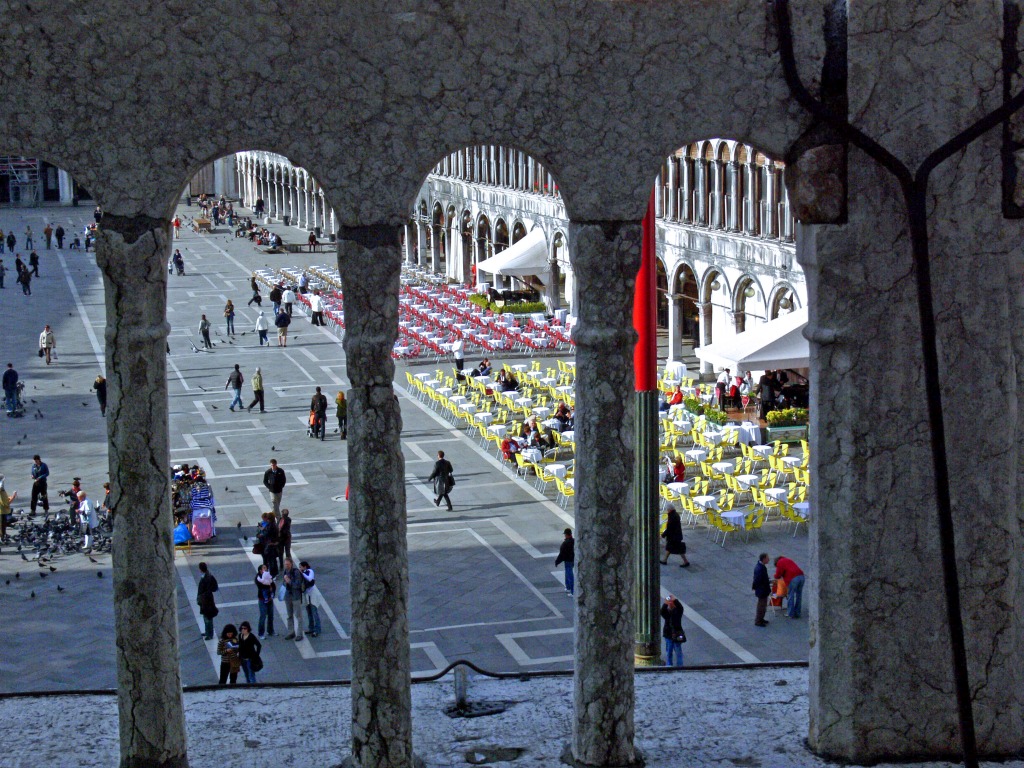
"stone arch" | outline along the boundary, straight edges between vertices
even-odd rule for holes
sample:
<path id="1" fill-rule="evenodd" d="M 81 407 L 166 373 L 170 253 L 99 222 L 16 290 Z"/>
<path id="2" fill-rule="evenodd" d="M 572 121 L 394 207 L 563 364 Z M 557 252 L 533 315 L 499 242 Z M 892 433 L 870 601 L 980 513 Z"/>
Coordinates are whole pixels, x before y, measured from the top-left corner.
<path id="1" fill-rule="evenodd" d="M 763 315 L 756 316 L 764 323 L 767 317 L 766 306 L 766 294 L 758 279 L 752 275 L 745 273 L 734 282 L 731 301 L 733 317 L 737 334 L 747 330 L 747 317 L 749 313 L 750 302 L 757 302 L 760 297 L 760 308 L 764 311 Z"/>
<path id="2" fill-rule="evenodd" d="M 527 235 L 528 231 L 522 220 L 516 220 L 513 225 L 510 235 L 511 239 L 509 244 L 514 244 Z"/>
<path id="3" fill-rule="evenodd" d="M 784 314 L 800 308 L 801 306 L 800 296 L 788 281 L 783 281 L 777 283 L 773 286 L 767 302 L 768 312 L 767 316 L 769 321 L 773 320 Z M 787 301 L 790 306 L 783 306 Z"/>

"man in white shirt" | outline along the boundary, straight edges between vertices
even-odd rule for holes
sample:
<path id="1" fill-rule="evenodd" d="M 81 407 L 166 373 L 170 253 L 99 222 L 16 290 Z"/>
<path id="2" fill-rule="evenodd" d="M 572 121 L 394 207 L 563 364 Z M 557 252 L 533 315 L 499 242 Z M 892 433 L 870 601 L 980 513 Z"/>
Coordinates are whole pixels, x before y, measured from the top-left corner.
<path id="1" fill-rule="evenodd" d="M 292 309 L 293 305 L 296 300 L 296 295 L 290 286 L 284 291 L 282 298 L 283 307 L 288 316 L 292 317 Z"/>
<path id="2" fill-rule="evenodd" d="M 464 354 L 465 346 L 463 340 L 459 338 L 456 338 L 451 347 L 457 370 L 460 372 L 464 369 Z"/>
<path id="3" fill-rule="evenodd" d="M 310 307 L 312 315 L 312 325 L 323 326 L 325 325 L 323 316 L 324 308 L 324 303 L 322 298 L 318 292 L 314 292 L 310 299 Z"/>
<path id="4" fill-rule="evenodd" d="M 79 491 L 77 495 L 78 501 L 78 513 L 84 535 L 84 541 L 83 552 L 90 552 L 92 548 L 93 533 L 98 526 L 98 518 L 92 502 L 88 500 L 85 491 Z"/>
<path id="5" fill-rule="evenodd" d="M 55 337 L 49 325 L 45 325 L 43 330 L 40 335 L 39 340 L 39 348 L 43 350 L 47 366 L 51 363 L 51 356 L 55 354 L 55 350 L 56 346 Z"/>
<path id="6" fill-rule="evenodd" d="M 716 386 L 716 392 L 719 408 L 724 411 L 726 408 L 725 400 L 731 383 L 731 372 L 729 368 L 725 368 L 718 376 Z"/>

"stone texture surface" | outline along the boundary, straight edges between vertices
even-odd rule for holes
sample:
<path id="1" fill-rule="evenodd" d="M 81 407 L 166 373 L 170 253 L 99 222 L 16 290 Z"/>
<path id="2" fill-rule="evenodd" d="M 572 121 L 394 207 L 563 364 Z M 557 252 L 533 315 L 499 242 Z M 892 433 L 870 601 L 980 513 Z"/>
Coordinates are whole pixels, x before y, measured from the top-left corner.
<path id="1" fill-rule="evenodd" d="M 110 477 L 115 523 L 113 537 L 113 570 L 121 768 L 187 767 L 185 731 L 179 662 L 177 614 L 171 530 L 173 526 L 170 501 L 166 339 L 170 328 L 166 320 L 166 261 L 169 245 L 169 222 L 108 219 L 98 238 L 96 260 L 104 274 L 107 313 L 106 350 L 109 408 L 107 415 Z"/>
<path id="2" fill-rule="evenodd" d="M 56 0 L 7 7 L 0 41 L 7 53 L 0 65 L 0 102 L 20 105 L 0 114 L 0 145 L 7 151 L 43 157 L 72 172 L 111 212 L 165 216 L 195 171 L 213 158 L 246 148 L 278 151 L 310 170 L 321 183 L 342 224 L 403 223 L 426 173 L 444 154 L 470 144 L 490 142 L 519 147 L 539 158 L 558 180 L 571 216 L 592 219 L 640 219 L 647 202 L 651 182 L 664 155 L 693 139 L 719 135 L 748 140 L 777 156 L 807 124 L 782 84 L 768 6 L 749 0 L 632 3 L 578 0 L 537 3 L 532 0 L 343 0 L 329 6 L 309 0 L 273 7 L 257 0 L 211 0 L 200 14 L 187 2 L 90 3 L 72 8 Z M 823 0 L 803 0 L 795 5 L 802 61 L 820 61 Z M 75 29 L 73 46 L 55 18 Z M 812 63 L 806 77 L 816 79 L 818 67 Z"/>
<path id="3" fill-rule="evenodd" d="M 577 563 L 574 708 L 572 752 L 577 761 L 587 765 L 625 766 L 634 761 L 633 682 L 633 602 L 634 558 L 633 481 L 634 438 L 633 349 L 637 338 L 632 326 L 633 288 L 640 263 L 641 228 L 639 223 L 605 222 L 573 225 L 570 231 L 571 257 L 581 292 L 580 321 L 573 334 L 577 345 L 576 480 Z"/>
<path id="4" fill-rule="evenodd" d="M 815 249 L 797 249 L 809 279 L 812 350 L 812 407 L 819 416 L 812 428 L 815 520 L 812 531 L 812 562 L 821 582 L 809 585 L 812 627 L 810 741 L 815 749 L 850 760 L 956 754 L 959 743 L 942 581 L 914 277 L 903 197 L 892 178 L 854 149 L 850 163 L 850 218 L 847 227 L 817 227 Z M 999 132 L 994 131 L 935 171 L 928 198 L 932 265 L 958 558 L 970 674 L 980 751 L 990 755 L 1018 752 L 1023 747 L 1020 657 L 1024 616 L 1021 579 L 1020 297 L 1021 293 L 1020 227 L 1000 217 Z M 978 48 L 976 40 L 998 37 L 1001 17 L 990 5 L 931 2 L 897 6 L 880 2 L 861 4 L 851 18 L 851 113 L 859 125 L 906 161 L 914 164 L 998 103 L 999 47 Z M 913 98 L 883 83 L 932 81 L 940 87 L 918 89 Z M 964 69 L 954 76 L 951 60 Z"/>
<path id="5" fill-rule="evenodd" d="M 405 465 L 400 444 L 402 422 L 398 401 L 392 386 L 394 371 L 391 349 L 398 334 L 398 297 L 401 262 L 397 228 L 386 227 L 344 233 L 339 243 L 338 264 L 344 287 L 345 349 L 351 386 L 348 410 L 348 467 L 351 492 L 349 503 L 351 575 L 350 584 L 352 623 L 352 763 L 363 768 L 410 768 L 412 761 L 408 603 L 409 582 L 406 526 Z"/>
<path id="6" fill-rule="evenodd" d="M 768 668 L 759 670 L 658 672 L 641 674 L 636 677 L 638 742 L 649 768 L 678 768 L 681 764 L 705 766 L 796 766 L 818 768 L 835 765 L 811 753 L 787 724 L 807 717 L 807 670 Z M 337 764 L 331 757 L 345 748 L 348 739 L 349 691 L 345 686 L 265 689 L 241 687 L 185 693 L 192 764 L 198 768 L 214 768 L 229 763 L 258 768 L 326 768 Z M 470 689 L 470 702 L 505 702 L 508 708 L 500 715 L 471 719 L 446 717 L 441 712 L 453 702 L 451 676 L 438 683 L 414 685 L 412 693 L 418 747 L 428 768 L 463 766 L 501 749 L 514 751 L 518 758 L 489 764 L 522 768 L 553 768 L 570 731 L 571 682 L 566 676 L 525 680 L 473 680 Z M 118 758 L 113 696 L 53 696 L 0 699 L 0 715 L 16 738 L 8 739 L 4 765 L 9 768 L 37 768 L 41 765 L 65 765 L 72 752 L 76 768 L 109 768 Z M 83 711 L 90 713 L 92 724 L 80 733 L 66 727 L 67 720 L 81 717 Z M 916 764 L 921 768 L 954 768 L 952 763 L 929 762 Z M 1024 760 L 999 763 L 1000 768 L 1024 768 Z"/>

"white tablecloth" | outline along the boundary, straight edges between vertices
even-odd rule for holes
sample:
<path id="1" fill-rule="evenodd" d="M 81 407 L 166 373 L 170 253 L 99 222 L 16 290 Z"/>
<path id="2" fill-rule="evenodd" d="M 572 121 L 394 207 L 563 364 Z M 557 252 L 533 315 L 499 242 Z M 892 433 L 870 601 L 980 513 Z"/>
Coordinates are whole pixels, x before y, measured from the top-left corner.
<path id="1" fill-rule="evenodd" d="M 745 423 L 737 428 L 739 432 L 739 441 L 746 444 L 750 444 L 760 440 L 760 429 L 757 425 L 750 423 Z"/>
<path id="2" fill-rule="evenodd" d="M 572 395 L 574 390 L 573 386 L 560 386 L 555 390 L 565 395 Z"/>
<path id="3" fill-rule="evenodd" d="M 514 370 L 520 373 L 526 371 L 529 367 L 529 365 L 523 364 L 517 364 L 511 366 Z"/>
<path id="4" fill-rule="evenodd" d="M 717 462 L 712 464 L 712 468 L 717 472 L 725 474 L 731 474 L 735 471 L 735 467 L 732 462 Z"/>
<path id="5" fill-rule="evenodd" d="M 673 482 L 667 484 L 666 487 L 673 492 L 680 495 L 687 494 L 689 493 L 690 487 L 688 483 L 684 482 Z"/>
<path id="6" fill-rule="evenodd" d="M 487 412 L 484 412 L 476 414 L 476 420 L 488 426 L 493 419 L 493 413 Z"/>
<path id="7" fill-rule="evenodd" d="M 695 462 L 701 462 L 705 460 L 707 456 L 707 452 L 703 450 L 699 449 L 692 449 L 685 452 L 685 455 L 690 459 Z"/>
<path id="8" fill-rule="evenodd" d="M 552 429 L 557 429 L 561 427 L 561 423 L 559 420 L 551 418 L 553 419 L 547 419 L 541 422 L 542 426 Z"/>
<path id="9" fill-rule="evenodd" d="M 459 409 L 468 414 L 475 414 L 479 407 L 474 403 L 464 403 L 459 406 Z"/>
<path id="10" fill-rule="evenodd" d="M 673 422 L 676 427 L 680 430 L 684 432 L 689 432 L 692 428 L 692 422 L 684 419 L 678 419 Z"/>
<path id="11" fill-rule="evenodd" d="M 550 415 L 551 411 L 550 407 L 539 406 L 533 408 L 533 413 L 538 417 L 543 419 Z"/>
<path id="12" fill-rule="evenodd" d="M 415 378 L 425 382 L 425 381 L 430 380 L 433 374 L 429 373 L 418 373 L 420 374 L 415 374 Z"/>
<path id="13" fill-rule="evenodd" d="M 774 446 L 770 445 L 756 445 L 752 446 L 752 450 L 762 456 L 766 458 L 774 452 Z"/>
<path id="14" fill-rule="evenodd" d="M 525 460 L 536 462 L 540 462 L 542 459 L 542 453 L 539 449 L 533 448 L 522 449 L 522 454 Z"/>
<path id="15" fill-rule="evenodd" d="M 479 376 L 475 377 L 477 381 L 485 385 L 491 384 L 492 380 L 490 376 Z"/>
<path id="16" fill-rule="evenodd" d="M 749 474 L 751 475 L 737 475 L 736 479 L 739 484 L 745 488 L 749 488 L 753 485 L 756 485 L 760 480 L 760 475 Z"/>
<path id="17" fill-rule="evenodd" d="M 687 366 L 680 361 L 671 361 L 666 363 L 665 368 L 665 373 L 668 374 L 668 378 L 675 380 L 679 380 L 687 371 Z"/>
<path id="18" fill-rule="evenodd" d="M 724 522 L 745 530 L 745 514 L 741 511 L 732 510 L 734 511 L 721 512 L 721 517 Z"/>
<path id="19" fill-rule="evenodd" d="M 453 393 L 453 388 L 448 387 L 437 388 L 438 393 L 445 396 L 449 396 Z"/>
<path id="20" fill-rule="evenodd" d="M 488 427 L 488 431 L 493 434 L 500 438 L 502 438 L 506 435 L 507 431 L 507 426 L 503 424 L 498 424 L 496 425 L 492 425 Z"/>
<path id="21" fill-rule="evenodd" d="M 514 401 L 517 406 L 524 407 L 531 407 L 533 402 L 532 398 L 526 397 L 521 397 Z"/>
<path id="22" fill-rule="evenodd" d="M 781 460 L 783 463 L 790 467 L 797 467 L 801 463 L 802 459 L 799 457 L 784 456 Z"/>
<path id="23" fill-rule="evenodd" d="M 693 501 L 700 506 L 706 509 L 718 509 L 717 497 L 710 495 L 700 496 L 694 497 Z"/>
<path id="24" fill-rule="evenodd" d="M 717 431 L 708 430 L 703 433 L 704 439 L 714 445 L 719 445 L 724 437 L 724 433 Z"/>
<path id="25" fill-rule="evenodd" d="M 792 505 L 795 512 L 806 519 L 810 519 L 811 515 L 810 502 L 799 502 Z"/>
<path id="26" fill-rule="evenodd" d="M 461 404 L 467 402 L 467 397 L 460 395 L 455 395 L 450 397 L 451 401 L 456 404 Z"/>
<path id="27" fill-rule="evenodd" d="M 765 490 L 765 495 L 778 501 L 786 501 L 788 497 L 788 488 L 770 488 Z"/>
<path id="28" fill-rule="evenodd" d="M 563 442 L 574 442 L 574 430 L 571 430 L 560 433 Z"/>
<path id="29" fill-rule="evenodd" d="M 546 471 L 551 475 L 564 479 L 567 471 L 567 466 L 562 464 L 550 464 L 545 467 Z"/>

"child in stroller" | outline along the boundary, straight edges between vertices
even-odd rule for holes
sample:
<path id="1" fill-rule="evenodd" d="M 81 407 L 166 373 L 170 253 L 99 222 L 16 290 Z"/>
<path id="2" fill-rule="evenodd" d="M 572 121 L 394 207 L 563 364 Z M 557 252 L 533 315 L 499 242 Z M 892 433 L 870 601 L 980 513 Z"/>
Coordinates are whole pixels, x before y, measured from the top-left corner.
<path id="1" fill-rule="evenodd" d="M 309 414 L 307 425 L 307 437 L 316 438 L 322 438 L 321 433 L 326 431 L 326 425 L 324 421 L 319 419 L 316 412 L 311 410 Z"/>

